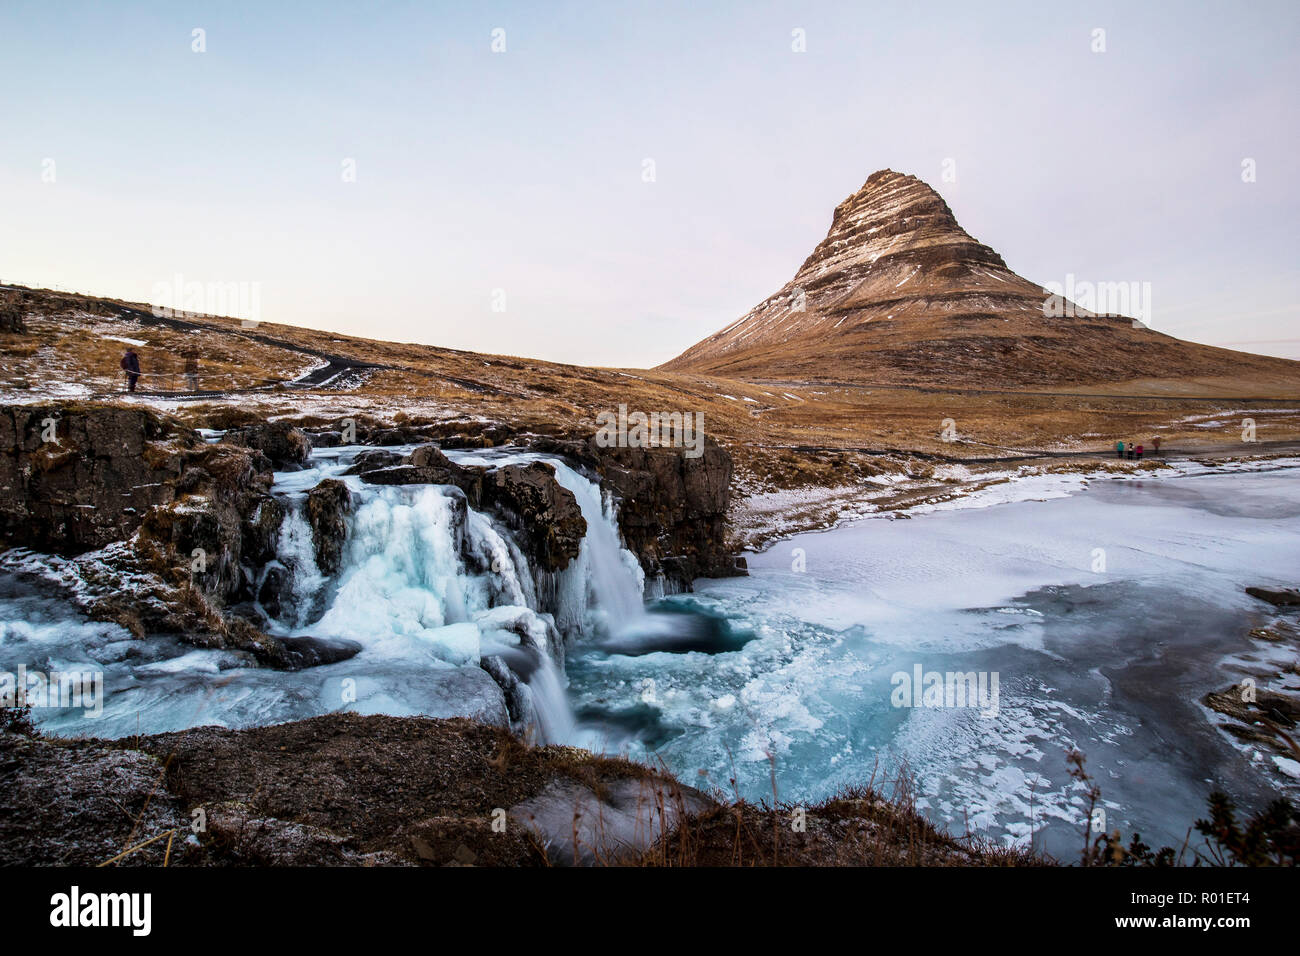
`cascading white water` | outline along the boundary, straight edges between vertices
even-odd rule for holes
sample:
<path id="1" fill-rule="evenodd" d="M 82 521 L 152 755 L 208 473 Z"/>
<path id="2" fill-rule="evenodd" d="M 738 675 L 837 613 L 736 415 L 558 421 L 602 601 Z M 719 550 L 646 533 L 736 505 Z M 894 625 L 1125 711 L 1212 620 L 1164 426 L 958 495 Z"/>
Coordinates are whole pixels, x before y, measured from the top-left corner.
<path id="1" fill-rule="evenodd" d="M 542 739 L 549 743 L 569 743 L 575 740 L 576 722 L 565 689 L 564 677 L 558 666 L 548 657 L 543 657 L 527 683 L 533 702 Z"/>
<path id="2" fill-rule="evenodd" d="M 537 651 L 539 663 L 527 670 L 525 679 L 542 738 L 549 743 L 572 740 L 576 724 L 565 693 L 564 648 L 552 616 L 541 612 L 532 572 L 513 537 L 496 526 L 489 515 L 469 509 L 462 494 L 452 486 L 377 486 L 341 474 L 355 453 L 335 453 L 316 462 L 315 474 L 287 476 L 282 486 L 290 499 L 280 541 L 282 562 L 293 570 L 294 611 L 279 623 L 287 634 L 347 638 L 363 644 L 362 657 L 427 661 L 431 666 L 476 666 L 484 657 L 516 649 Z M 590 633 L 602 637 L 618 633 L 643 616 L 643 576 L 636 557 L 622 547 L 612 504 L 603 500 L 600 486 L 559 460 L 546 458 L 561 485 L 574 494 L 588 526 L 578 557 L 547 583 L 556 590 L 557 615 L 571 633 Z M 346 481 L 355 501 L 338 576 L 328 582 L 315 566 L 312 536 L 301 505 L 304 492 L 328 474 Z M 496 465 L 539 460 L 534 454 L 496 453 L 489 462 Z M 326 606 L 318 599 L 327 586 L 332 594 Z"/>
<path id="3" fill-rule="evenodd" d="M 416 655 L 454 665 L 477 664 L 480 657 L 480 631 L 472 622 L 475 614 L 489 608 L 492 583 L 467 569 L 460 556 L 456 503 L 438 486 L 414 486 L 409 488 L 377 487 L 359 490 L 360 502 L 351 518 L 335 595 L 323 615 L 309 626 L 312 635 L 353 639 L 383 655 Z"/>
<path id="4" fill-rule="evenodd" d="M 316 563 L 312 530 L 305 516 L 301 502 L 292 502 L 281 525 L 277 546 L 278 562 L 292 573 L 292 606 L 293 624 L 300 627 L 310 617 L 315 598 L 325 581 Z"/>
<path id="5" fill-rule="evenodd" d="M 638 621 L 644 614 L 643 594 L 644 574 L 636 558 L 622 546 L 612 507 L 606 505 L 599 485 L 587 479 L 561 461 L 550 461 L 555 469 L 557 481 L 575 496 L 587 525 L 587 531 L 582 544 L 577 576 L 589 591 L 595 605 L 604 614 L 604 624 L 608 633 L 615 633 Z"/>

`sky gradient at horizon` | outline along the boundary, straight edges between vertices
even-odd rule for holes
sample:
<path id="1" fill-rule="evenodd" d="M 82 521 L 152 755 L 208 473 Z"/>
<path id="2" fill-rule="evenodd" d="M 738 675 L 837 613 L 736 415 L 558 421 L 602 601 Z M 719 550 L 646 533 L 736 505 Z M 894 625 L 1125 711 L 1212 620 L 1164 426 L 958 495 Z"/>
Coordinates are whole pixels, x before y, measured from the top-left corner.
<path id="1" fill-rule="evenodd" d="M 1055 10 L 1020 1 L 981 11 L 966 3 L 468 4 L 37 3 L 10 0 L 0 10 L 0 280 L 147 301 L 161 283 L 258 283 L 262 319 L 372 337 L 586 364 L 650 367 L 737 319 L 787 281 L 826 232 L 834 206 L 882 167 L 917 175 L 942 193 L 964 228 L 1033 282 L 1150 282 L 1153 329 L 1201 342 L 1300 359 L 1298 288 L 1300 4 L 1088 3 Z M 1242 182 L 1242 160 L 1255 161 L 1256 182 Z M 206 52 L 193 52 L 193 29 L 205 30 Z M 806 52 L 792 50 L 793 30 L 805 30 Z M 1093 52 L 1095 28 L 1105 29 L 1105 52 Z M 505 52 L 491 49 L 496 28 L 505 30 Z M 343 179 L 344 161 L 355 161 L 355 183 Z"/>

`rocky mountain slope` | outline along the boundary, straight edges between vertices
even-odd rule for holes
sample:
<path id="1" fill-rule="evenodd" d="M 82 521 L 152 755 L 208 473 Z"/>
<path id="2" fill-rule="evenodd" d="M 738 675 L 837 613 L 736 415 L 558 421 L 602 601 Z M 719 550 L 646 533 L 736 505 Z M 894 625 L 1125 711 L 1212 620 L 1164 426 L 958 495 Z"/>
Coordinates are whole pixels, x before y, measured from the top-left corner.
<path id="1" fill-rule="evenodd" d="M 660 368 L 751 380 L 774 379 L 999 387 L 1082 385 L 1146 378 L 1260 378 L 1294 385 L 1300 381 L 1300 363 L 1187 343 L 1140 326 L 1124 315 L 1100 315 L 1059 299 L 1044 314 L 1048 291 L 1012 272 L 999 254 L 965 233 L 940 195 L 918 178 L 883 169 L 836 207 L 829 232 L 787 284 L 736 322 L 690 348 Z"/>

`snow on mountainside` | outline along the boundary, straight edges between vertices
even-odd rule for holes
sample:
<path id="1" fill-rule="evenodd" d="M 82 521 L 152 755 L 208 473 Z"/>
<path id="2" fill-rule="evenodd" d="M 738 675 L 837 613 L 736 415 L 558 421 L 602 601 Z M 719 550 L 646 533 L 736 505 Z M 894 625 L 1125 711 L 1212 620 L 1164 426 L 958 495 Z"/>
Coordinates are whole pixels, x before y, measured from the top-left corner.
<path id="1" fill-rule="evenodd" d="M 1064 316 L 1043 308 L 1051 293 L 1012 272 L 999 254 L 966 234 L 941 196 L 918 178 L 883 169 L 871 175 L 861 189 L 836 207 L 829 232 L 787 284 L 736 322 L 695 345 L 660 368 L 752 379 L 828 380 L 1005 387 L 1092 384 L 1142 378 L 1212 378 L 1249 376 L 1275 382 L 1300 382 L 1300 363 L 1186 343 L 1146 328 L 1123 315 L 1096 314 L 1079 304 L 1056 300 Z"/>

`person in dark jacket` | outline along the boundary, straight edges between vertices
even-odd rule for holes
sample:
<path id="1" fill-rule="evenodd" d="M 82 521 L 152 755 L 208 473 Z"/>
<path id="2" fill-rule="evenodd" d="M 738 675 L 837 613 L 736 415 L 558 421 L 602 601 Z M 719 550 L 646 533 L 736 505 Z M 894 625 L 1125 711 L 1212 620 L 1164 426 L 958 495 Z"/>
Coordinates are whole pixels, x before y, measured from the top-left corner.
<path id="1" fill-rule="evenodd" d="M 134 392 L 139 378 L 141 374 L 141 370 L 138 356 L 133 349 L 128 348 L 121 359 L 120 366 L 126 375 L 128 386 L 128 392 Z"/>

